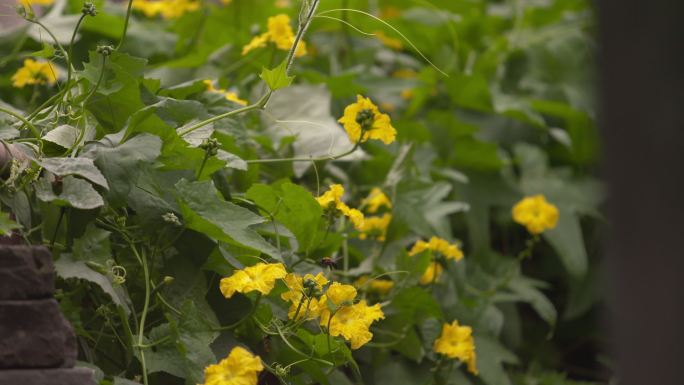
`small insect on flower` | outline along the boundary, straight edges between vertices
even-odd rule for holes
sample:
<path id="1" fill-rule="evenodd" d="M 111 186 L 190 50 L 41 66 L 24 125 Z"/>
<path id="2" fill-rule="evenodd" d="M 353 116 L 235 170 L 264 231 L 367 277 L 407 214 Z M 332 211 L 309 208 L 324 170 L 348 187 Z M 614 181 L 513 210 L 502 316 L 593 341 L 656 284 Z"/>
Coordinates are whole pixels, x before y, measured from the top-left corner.
<path id="1" fill-rule="evenodd" d="M 385 144 L 389 144 L 395 141 L 397 133 L 396 129 L 391 124 L 390 116 L 380 112 L 377 106 L 368 98 L 357 95 L 357 102 L 349 105 L 345 108 L 343 117 L 338 120 L 344 127 L 350 139 L 354 143 L 361 143 L 370 139 L 379 140 Z"/>
<path id="2" fill-rule="evenodd" d="M 547 202 L 544 196 L 540 194 L 539 195 L 529 196 L 524 198 L 515 205 L 512 210 L 512 216 L 514 221 L 524 226 L 532 234 L 540 234 L 547 230 L 555 228 L 559 218 L 559 212 L 556 206 Z"/>
<path id="3" fill-rule="evenodd" d="M 23 67 L 19 68 L 15 74 L 11 78 L 13 87 L 22 88 L 28 85 L 40 85 L 47 84 L 52 85 L 56 83 L 58 74 L 57 70 L 51 63 L 44 61 L 38 61 L 28 58 L 24 60 Z"/>

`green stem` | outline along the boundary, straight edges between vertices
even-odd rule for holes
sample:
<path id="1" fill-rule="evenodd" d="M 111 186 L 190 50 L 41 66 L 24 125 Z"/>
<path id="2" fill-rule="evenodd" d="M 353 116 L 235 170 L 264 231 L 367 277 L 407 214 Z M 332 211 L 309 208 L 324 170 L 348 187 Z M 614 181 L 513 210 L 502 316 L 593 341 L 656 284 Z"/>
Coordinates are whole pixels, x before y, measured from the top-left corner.
<path id="1" fill-rule="evenodd" d="M 117 306 L 117 312 L 121 321 L 123 329 L 124 329 L 126 346 L 129 348 L 125 349 L 126 353 L 126 360 L 128 364 L 131 361 L 132 357 L 130 348 L 133 346 L 134 340 L 133 334 L 129 323 L 128 318 L 123 307 L 121 306 Z"/>
<path id="2" fill-rule="evenodd" d="M 272 92 L 268 92 L 256 103 L 218 115 L 200 122 L 179 132 L 178 135 L 180 136 L 184 136 L 196 130 L 214 122 L 228 117 L 236 115 L 253 110 L 258 109 L 262 109 L 270 96 Z"/>
<path id="3" fill-rule="evenodd" d="M 127 9 L 124 26 L 122 33 L 121 39 L 119 43 L 116 48 L 117 52 L 120 49 L 124 42 L 126 36 L 130 18 L 132 11 L 132 6 L 133 0 L 129 0 L 128 4 Z"/>
<path id="4" fill-rule="evenodd" d="M 70 83 L 73 71 L 73 67 L 72 56 L 74 41 L 80 26 L 86 15 L 84 12 L 78 20 L 70 40 L 68 54 L 68 58 L 69 62 L 67 68 L 68 66 L 67 79 L 66 84 L 68 85 Z"/>
<path id="5" fill-rule="evenodd" d="M 150 289 L 150 283 L 149 272 L 147 264 L 147 256 L 143 249 L 140 255 L 132 244 L 130 246 L 136 256 L 140 261 L 142 266 L 145 283 L 145 294 L 142 314 L 140 320 L 138 331 L 137 345 L 139 350 L 140 358 L 142 369 L 143 384 L 148 385 L 148 379 L 145 355 L 143 345 L 145 324 L 149 307 L 151 290 Z"/>
<path id="6" fill-rule="evenodd" d="M 60 211 L 57 223 L 51 239 L 50 245 L 50 249 L 54 252 L 54 246 L 58 232 L 65 213 L 66 209 L 65 207 L 60 207 Z"/>
<path id="7" fill-rule="evenodd" d="M 312 20 L 316 10 L 319 6 L 320 0 L 313 0 L 313 3 L 311 4 L 307 14 L 306 19 L 302 20 L 300 19 L 300 23 L 295 40 L 288 54 L 287 58 L 286 75 L 289 75 L 291 67 L 294 61 L 295 54 L 299 44 L 307 30 Z M 302 3 L 306 5 L 306 2 Z"/>
<path id="8" fill-rule="evenodd" d="M 266 163 L 289 162 L 314 162 L 332 160 L 336 160 L 351 154 L 359 148 L 360 144 L 356 143 L 351 149 L 345 152 L 340 154 L 318 157 L 300 157 L 284 158 L 264 159 L 260 159 L 246 160 L 245 163 Z"/>
<path id="9" fill-rule="evenodd" d="M 204 157 L 200 167 L 196 175 L 196 179 L 199 180 L 206 163 L 210 156 L 208 151 L 205 151 Z"/>
<path id="10" fill-rule="evenodd" d="M 35 127 L 32 123 L 22 116 L 8 109 L 1 107 L 0 108 L 0 112 L 7 114 L 16 118 L 23 122 L 23 124 L 29 127 L 36 138 L 40 139 L 41 137 L 39 130 Z"/>
<path id="11" fill-rule="evenodd" d="M 50 36 L 53 40 L 55 44 L 62 53 L 63 54 L 68 66 L 71 67 L 71 61 L 69 56 L 67 52 L 63 47 L 54 34 L 43 24 L 39 20 L 35 19 L 28 19 L 26 20 L 30 22 L 38 25 L 46 31 Z"/>

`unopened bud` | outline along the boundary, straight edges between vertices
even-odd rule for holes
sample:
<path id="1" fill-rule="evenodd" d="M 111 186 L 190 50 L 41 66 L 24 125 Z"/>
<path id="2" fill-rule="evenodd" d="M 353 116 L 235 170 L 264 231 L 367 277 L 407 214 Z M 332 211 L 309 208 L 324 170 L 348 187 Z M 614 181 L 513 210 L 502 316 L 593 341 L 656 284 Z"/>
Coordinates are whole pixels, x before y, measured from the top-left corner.
<path id="1" fill-rule="evenodd" d="M 114 47 L 113 47 L 109 45 L 102 45 L 104 46 L 99 46 L 97 47 L 96 52 L 104 56 L 110 56 L 114 51 Z"/>
<path id="2" fill-rule="evenodd" d="M 92 2 L 85 2 L 83 5 L 82 9 L 82 13 L 85 15 L 93 16 L 93 17 L 97 15 L 97 10 L 95 6 Z"/>

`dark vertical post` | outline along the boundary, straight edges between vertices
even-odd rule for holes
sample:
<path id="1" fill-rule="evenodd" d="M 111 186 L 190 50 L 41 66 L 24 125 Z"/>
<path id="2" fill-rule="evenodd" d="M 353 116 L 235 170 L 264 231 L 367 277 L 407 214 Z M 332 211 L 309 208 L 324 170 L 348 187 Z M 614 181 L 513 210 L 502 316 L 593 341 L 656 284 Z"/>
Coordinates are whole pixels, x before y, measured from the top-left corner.
<path id="1" fill-rule="evenodd" d="M 620 385 L 678 385 L 684 383 L 682 360 L 684 356 L 684 0 L 599 0 L 600 88 L 600 107 L 603 142 L 605 150 L 604 169 L 610 191 L 609 212 L 612 234 L 609 245 L 612 296 L 611 321 Z"/>
<path id="2" fill-rule="evenodd" d="M 76 337 L 72 328 L 60 311 L 59 305 L 54 298 L 54 267 L 51 254 L 46 248 L 40 247 L 0 245 L 0 385 L 94 385 L 92 369 L 74 368 L 77 355 Z"/>

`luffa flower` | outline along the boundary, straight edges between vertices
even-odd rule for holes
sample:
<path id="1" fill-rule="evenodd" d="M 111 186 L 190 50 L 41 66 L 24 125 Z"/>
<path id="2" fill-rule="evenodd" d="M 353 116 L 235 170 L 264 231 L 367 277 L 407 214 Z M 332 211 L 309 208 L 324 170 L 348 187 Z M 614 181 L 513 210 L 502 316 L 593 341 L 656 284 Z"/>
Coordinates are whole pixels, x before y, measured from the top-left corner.
<path id="1" fill-rule="evenodd" d="M 357 230 L 361 230 L 363 228 L 364 220 L 364 215 L 359 210 L 351 208 L 344 203 L 341 199 L 344 194 L 344 187 L 338 184 L 335 184 L 330 186 L 329 190 L 322 195 L 316 198 L 316 199 L 322 208 L 328 210 L 333 209 L 338 211 L 345 216 L 349 218 L 352 223 Z"/>
<path id="2" fill-rule="evenodd" d="M 440 337 L 435 341 L 433 347 L 436 352 L 449 358 L 456 359 L 466 363 L 470 372 L 477 375 L 478 371 L 476 365 L 476 356 L 474 340 L 472 336 L 472 329 L 468 326 L 459 326 L 458 321 L 454 321 L 450 324 L 444 324 L 442 330 Z"/>
<path id="3" fill-rule="evenodd" d="M 376 105 L 368 98 L 357 95 L 357 102 L 349 105 L 345 108 L 343 117 L 338 120 L 344 127 L 350 139 L 354 143 L 361 143 L 370 139 L 379 140 L 385 144 L 389 144 L 395 141 L 397 132 L 395 128 L 391 125 L 391 119 L 387 114 L 381 113 Z"/>
<path id="4" fill-rule="evenodd" d="M 217 364 L 207 366 L 205 369 L 205 381 L 203 385 L 256 385 L 258 381 L 258 373 L 264 369 L 261 359 L 257 356 L 252 355 L 249 351 L 241 347 L 236 347 L 231 350 L 228 356 Z"/>
<path id="5" fill-rule="evenodd" d="M 248 44 L 243 47 L 242 56 L 256 49 L 264 47 L 269 43 L 274 43 L 277 49 L 289 51 L 294 44 L 295 40 L 295 35 L 290 23 L 290 17 L 284 13 L 268 18 L 267 27 L 267 32 L 254 37 Z M 295 57 L 300 57 L 306 55 L 307 51 L 306 44 L 302 41 L 300 41 L 295 52 Z"/>
<path id="6" fill-rule="evenodd" d="M 44 61 L 36 61 L 27 57 L 24 61 L 24 63 L 11 78 L 13 87 L 22 88 L 28 85 L 37 85 L 48 84 L 52 85 L 56 83 L 57 77 L 57 70 L 51 63 Z"/>
<path id="7" fill-rule="evenodd" d="M 287 274 L 284 265 L 281 263 L 270 264 L 262 263 L 257 263 L 256 265 L 248 267 L 242 270 L 237 270 L 229 277 L 221 279 L 220 284 L 220 289 L 223 295 L 227 298 L 232 297 L 235 292 L 247 293 L 252 291 L 256 291 L 262 294 L 268 294 L 274 288 L 276 280 L 284 278 Z"/>
<path id="8" fill-rule="evenodd" d="M 512 212 L 512 216 L 515 222 L 525 226 L 528 231 L 532 234 L 540 234 L 547 230 L 555 228 L 559 218 L 559 212 L 556 206 L 547 202 L 543 195 L 535 195 L 524 198 L 513 207 Z"/>

